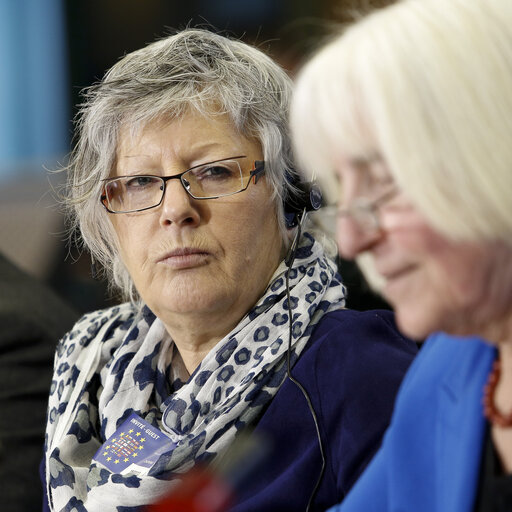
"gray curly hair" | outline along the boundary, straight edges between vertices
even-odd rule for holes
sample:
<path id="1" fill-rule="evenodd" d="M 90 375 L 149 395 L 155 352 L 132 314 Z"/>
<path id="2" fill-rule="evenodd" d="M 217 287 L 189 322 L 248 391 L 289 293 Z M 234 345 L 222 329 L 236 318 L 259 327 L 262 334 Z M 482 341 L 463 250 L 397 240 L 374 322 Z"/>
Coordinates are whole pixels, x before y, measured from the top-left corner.
<path id="1" fill-rule="evenodd" d="M 291 168 L 291 147 L 287 122 L 291 93 L 291 80 L 282 68 L 261 51 L 245 43 L 203 29 L 187 29 L 157 41 L 124 57 L 109 70 L 101 81 L 83 92 L 84 99 L 76 119 L 76 142 L 67 167 L 68 183 L 65 201 L 71 232 L 82 235 L 80 243 L 89 248 L 92 258 L 102 265 L 112 290 L 120 290 L 124 298 L 137 299 L 137 293 L 132 280 L 119 255 L 117 238 L 107 214 L 100 203 L 101 180 L 110 176 L 114 163 L 121 126 L 129 126 L 132 133 L 136 133 L 149 123 L 163 117 L 170 119 L 177 118 L 192 110 L 206 116 L 225 112 L 239 132 L 260 142 L 266 164 L 266 178 L 273 190 L 283 241 L 290 239 L 285 226 L 282 198 L 290 193 L 290 182 L 286 178 L 286 170 Z"/>

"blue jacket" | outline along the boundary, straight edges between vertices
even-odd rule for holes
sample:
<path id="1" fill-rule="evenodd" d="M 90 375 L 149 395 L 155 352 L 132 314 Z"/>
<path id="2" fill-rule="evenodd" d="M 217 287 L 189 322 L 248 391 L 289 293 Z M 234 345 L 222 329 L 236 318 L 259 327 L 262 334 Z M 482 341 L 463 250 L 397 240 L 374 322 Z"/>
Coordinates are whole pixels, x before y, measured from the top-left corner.
<path id="1" fill-rule="evenodd" d="M 469 512 L 473 510 L 478 484 L 480 462 L 485 432 L 485 421 L 482 410 L 482 400 L 483 388 L 497 351 L 477 338 L 456 338 L 441 333 L 430 338 L 409 370 L 400 390 L 390 426 L 385 436 L 382 447 L 344 502 L 340 505 L 332 508 L 330 512 L 412 511 L 417 512 Z"/>
<path id="2" fill-rule="evenodd" d="M 358 312 L 350 310 L 341 310 L 326 315 L 314 331 L 305 350 L 291 373 L 307 390 L 318 418 L 319 427 L 326 455 L 326 469 L 311 510 L 324 511 L 344 497 L 379 447 L 390 418 L 396 393 L 405 372 L 416 352 L 416 345 L 400 335 L 395 326 L 392 313 L 385 311 Z M 268 463 L 253 474 L 238 490 L 238 503 L 231 512 L 271 512 L 304 511 L 320 471 L 321 461 L 315 428 L 306 400 L 294 383 L 287 379 L 264 413 L 255 431 L 273 443 L 274 451 Z"/>

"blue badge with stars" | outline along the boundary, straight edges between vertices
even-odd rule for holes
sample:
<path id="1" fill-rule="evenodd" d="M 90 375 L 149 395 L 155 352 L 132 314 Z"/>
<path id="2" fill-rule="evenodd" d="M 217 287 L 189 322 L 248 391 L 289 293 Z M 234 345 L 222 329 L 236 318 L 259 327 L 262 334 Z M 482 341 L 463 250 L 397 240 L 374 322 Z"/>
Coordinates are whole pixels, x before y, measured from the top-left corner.
<path id="1" fill-rule="evenodd" d="M 130 417 L 107 439 L 93 457 L 93 461 L 103 466 L 112 472 L 120 474 L 126 474 L 132 472 L 139 474 L 147 474 L 162 454 L 173 450 L 177 446 L 169 437 L 133 412 Z"/>

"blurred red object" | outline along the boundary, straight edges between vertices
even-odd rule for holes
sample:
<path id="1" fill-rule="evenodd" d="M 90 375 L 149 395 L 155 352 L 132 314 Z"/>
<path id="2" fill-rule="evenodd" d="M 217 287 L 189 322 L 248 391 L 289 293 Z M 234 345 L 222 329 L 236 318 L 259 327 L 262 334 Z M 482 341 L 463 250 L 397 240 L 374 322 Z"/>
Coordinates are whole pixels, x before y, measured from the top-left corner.
<path id="1" fill-rule="evenodd" d="M 234 503 L 234 497 L 231 485 L 224 481 L 215 473 L 207 468 L 201 467 L 196 467 L 184 475 L 175 489 L 157 503 L 149 506 L 144 509 L 145 512 L 222 512 L 227 510 Z"/>

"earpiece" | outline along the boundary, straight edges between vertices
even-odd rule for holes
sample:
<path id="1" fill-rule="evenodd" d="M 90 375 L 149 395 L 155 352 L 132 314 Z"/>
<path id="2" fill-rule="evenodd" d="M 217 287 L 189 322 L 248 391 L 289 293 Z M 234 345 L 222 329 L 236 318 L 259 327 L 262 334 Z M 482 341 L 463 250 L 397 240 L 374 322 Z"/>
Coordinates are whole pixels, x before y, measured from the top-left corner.
<path id="1" fill-rule="evenodd" d="M 315 182 L 305 182 L 300 180 L 298 175 L 293 169 L 286 171 L 286 178 L 291 185 L 291 191 L 283 202 L 286 226 L 287 230 L 298 226 L 298 229 L 285 257 L 285 263 L 289 268 L 293 262 L 307 212 L 318 210 L 323 204 L 323 197 L 320 189 Z"/>
<path id="2" fill-rule="evenodd" d="M 292 186 L 291 191 L 285 199 L 283 204 L 286 221 L 286 227 L 290 229 L 297 226 L 301 219 L 302 215 L 306 212 L 318 210 L 322 206 L 323 202 L 322 194 L 318 186 L 315 182 L 306 182 L 302 181 L 294 170 L 288 170 L 286 173 L 286 178 Z"/>

